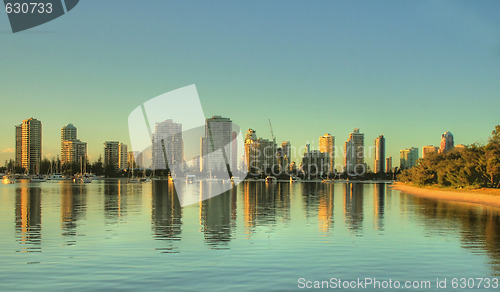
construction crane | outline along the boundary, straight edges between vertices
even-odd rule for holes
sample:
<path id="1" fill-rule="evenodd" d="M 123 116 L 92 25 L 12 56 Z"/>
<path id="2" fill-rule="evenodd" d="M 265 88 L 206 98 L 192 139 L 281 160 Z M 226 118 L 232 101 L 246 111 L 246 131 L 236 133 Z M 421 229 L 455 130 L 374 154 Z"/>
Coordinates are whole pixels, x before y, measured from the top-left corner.
<path id="1" fill-rule="evenodd" d="M 276 149 L 276 136 L 275 138 L 272 126 L 271 120 L 269 117 L 269 124 L 270 126 L 271 134 L 273 141 L 273 149 Z M 273 153 L 273 169 L 276 162 L 275 160 L 276 158 L 277 153 Z"/>
<path id="2" fill-rule="evenodd" d="M 271 120 L 269 117 L 269 122 L 271 133 L 274 143 L 276 143 L 276 138 L 275 138 L 272 126 Z"/>

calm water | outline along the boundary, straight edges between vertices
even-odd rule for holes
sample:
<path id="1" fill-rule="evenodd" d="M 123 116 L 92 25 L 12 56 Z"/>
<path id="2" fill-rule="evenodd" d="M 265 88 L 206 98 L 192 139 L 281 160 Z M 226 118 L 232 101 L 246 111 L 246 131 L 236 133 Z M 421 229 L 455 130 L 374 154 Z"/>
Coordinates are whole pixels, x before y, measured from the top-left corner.
<path id="1" fill-rule="evenodd" d="M 159 288 L 173 291 L 210 290 L 221 291 L 292 290 L 298 288 L 298 277 L 310 280 L 328 280 L 333 277 L 345 280 L 368 277 L 384 280 L 433 280 L 446 277 L 488 277 L 500 275 L 500 213 L 498 209 L 480 206 L 447 203 L 413 197 L 391 189 L 387 184 L 305 183 L 280 183 L 268 186 L 264 183 L 243 183 L 236 188 L 210 200 L 181 209 L 172 188 L 166 181 L 143 184 L 127 184 L 122 181 L 101 181 L 85 185 L 58 183 L 0 185 L 0 290 L 94 290 Z"/>

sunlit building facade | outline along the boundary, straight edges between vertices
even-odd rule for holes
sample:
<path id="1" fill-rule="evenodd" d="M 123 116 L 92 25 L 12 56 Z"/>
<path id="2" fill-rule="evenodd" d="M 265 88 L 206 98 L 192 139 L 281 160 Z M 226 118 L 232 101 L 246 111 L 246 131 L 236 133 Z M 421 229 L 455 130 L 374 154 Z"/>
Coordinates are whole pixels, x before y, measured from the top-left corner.
<path id="1" fill-rule="evenodd" d="M 42 156 L 42 125 L 41 121 L 33 118 L 28 118 L 30 119 L 23 120 L 21 134 L 22 137 L 21 146 L 22 167 L 30 174 L 35 173 L 39 173 L 39 169 Z"/>
<path id="2" fill-rule="evenodd" d="M 65 163 L 77 162 L 82 163 L 87 160 L 87 143 L 77 139 L 75 140 L 63 140 L 61 154 L 62 160 L 60 161 L 64 164 Z"/>
<path id="3" fill-rule="evenodd" d="M 333 173 L 335 165 L 335 138 L 331 134 L 327 133 L 326 134 L 320 137 L 319 138 L 319 152 L 328 154 L 329 158 L 328 165 L 328 171 L 329 173 Z"/>
<path id="4" fill-rule="evenodd" d="M 443 134 L 442 134 L 440 146 L 439 153 L 444 153 L 454 148 L 454 138 L 451 132 L 447 131 Z"/>
<path id="5" fill-rule="evenodd" d="M 385 157 L 385 139 L 383 135 L 380 135 L 380 136 L 376 138 L 374 143 L 375 145 L 374 169 L 375 174 L 376 173 L 385 173 L 385 162 L 386 164 Z"/>
<path id="6" fill-rule="evenodd" d="M 105 167 L 112 165 L 116 172 L 117 171 L 119 170 L 119 166 L 120 146 L 119 148 L 120 143 L 116 141 L 107 141 L 105 142 L 104 143 L 104 163 Z"/>
<path id="7" fill-rule="evenodd" d="M 422 155 L 423 158 L 427 158 L 431 155 L 435 153 L 438 153 L 439 148 L 435 146 L 429 145 L 428 146 L 424 146 L 422 149 Z"/>

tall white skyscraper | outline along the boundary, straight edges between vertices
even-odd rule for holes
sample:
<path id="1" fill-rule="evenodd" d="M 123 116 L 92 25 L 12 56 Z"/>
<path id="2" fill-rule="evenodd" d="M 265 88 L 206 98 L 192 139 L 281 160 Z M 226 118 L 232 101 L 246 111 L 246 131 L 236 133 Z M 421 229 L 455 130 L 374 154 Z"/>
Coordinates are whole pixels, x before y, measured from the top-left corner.
<path id="1" fill-rule="evenodd" d="M 206 119 L 205 130 L 205 135 L 201 140 L 201 157 L 202 169 L 209 170 L 207 169 L 216 170 L 226 170 L 226 164 L 233 166 L 232 160 L 234 159 L 232 153 L 234 148 L 231 142 L 233 137 L 232 122 L 229 118 L 218 116 L 213 116 L 210 118 Z M 220 155 L 210 154 L 217 151 L 221 151 Z"/>
<path id="2" fill-rule="evenodd" d="M 174 121 L 170 119 L 156 124 L 153 136 L 152 147 L 152 161 L 154 169 L 167 169 L 168 163 L 178 165 L 183 163 L 183 151 L 182 128 L 182 124 L 173 122 Z"/>

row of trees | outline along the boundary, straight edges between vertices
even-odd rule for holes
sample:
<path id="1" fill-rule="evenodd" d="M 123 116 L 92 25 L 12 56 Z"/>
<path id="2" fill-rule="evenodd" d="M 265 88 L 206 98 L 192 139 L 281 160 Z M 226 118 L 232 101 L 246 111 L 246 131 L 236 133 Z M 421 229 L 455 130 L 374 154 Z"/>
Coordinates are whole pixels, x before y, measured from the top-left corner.
<path id="1" fill-rule="evenodd" d="M 474 188 L 485 187 L 500 188 L 500 125 L 497 125 L 487 145 L 482 145 L 474 144 L 465 148 L 456 148 L 446 153 L 437 153 L 423 159 L 420 159 L 418 165 L 410 169 L 404 170 L 397 178 L 403 182 L 410 182 L 419 185 L 435 185 L 445 187 L 470 187 Z"/>

